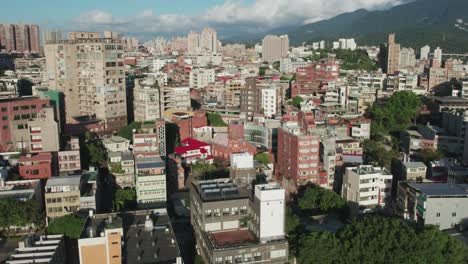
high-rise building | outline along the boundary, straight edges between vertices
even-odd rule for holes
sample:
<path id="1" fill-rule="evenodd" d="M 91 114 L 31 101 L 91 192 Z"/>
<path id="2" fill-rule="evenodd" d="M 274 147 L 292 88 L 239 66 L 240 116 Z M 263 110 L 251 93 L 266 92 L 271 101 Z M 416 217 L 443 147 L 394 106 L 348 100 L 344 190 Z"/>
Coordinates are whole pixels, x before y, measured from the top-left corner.
<path id="1" fill-rule="evenodd" d="M 401 68 L 410 67 L 414 67 L 416 63 L 416 57 L 414 49 L 410 48 L 402 48 L 400 54 L 400 60 L 399 64 Z"/>
<path id="2" fill-rule="evenodd" d="M 254 114 L 259 114 L 261 111 L 261 90 L 257 87 L 256 82 L 256 78 L 247 78 L 245 81 L 245 87 L 240 90 L 240 107 L 241 113 L 245 114 L 247 118 L 253 118 Z"/>
<path id="3" fill-rule="evenodd" d="M 46 215 L 49 219 L 63 216 L 75 213 L 80 209 L 80 184 L 81 176 L 68 176 L 64 177 L 53 177 L 48 180 L 45 187 L 45 201 Z"/>
<path id="4" fill-rule="evenodd" d="M 434 55 L 433 59 L 441 64 L 442 62 L 442 58 L 443 52 L 441 48 L 439 47 L 437 47 L 434 51 Z"/>
<path id="5" fill-rule="evenodd" d="M 200 42 L 201 50 L 204 52 L 217 53 L 218 51 L 218 44 L 217 33 L 214 29 L 210 28 L 204 28 L 200 36 Z"/>
<path id="6" fill-rule="evenodd" d="M 203 29 L 202 33 L 194 32 L 190 32 L 187 37 L 188 47 L 188 54 L 209 53 L 217 53 L 218 51 L 219 42 L 217 38 L 217 32 L 213 29 L 208 27 Z"/>
<path id="7" fill-rule="evenodd" d="M 0 51 L 3 50 L 7 52 L 30 53 L 34 53 L 36 54 L 41 53 L 40 42 L 40 34 L 38 25 L 22 24 L 0 24 Z"/>
<path id="8" fill-rule="evenodd" d="M 285 58 L 288 56 L 289 48 L 289 39 L 287 35 L 277 36 L 272 35 L 268 35 L 263 39 L 262 44 L 262 60 L 264 61 L 271 62 L 280 61 L 281 58 Z"/>
<path id="9" fill-rule="evenodd" d="M 420 51 L 420 59 L 423 60 L 428 60 L 430 51 L 430 46 L 426 45 L 427 46 L 422 47 Z"/>
<path id="10" fill-rule="evenodd" d="M 322 178 L 320 173 L 319 144 L 319 136 L 315 128 L 315 124 L 312 113 L 306 113 L 300 112 L 299 122 L 287 122 L 283 123 L 281 128 L 278 129 L 278 142 L 277 167 L 279 179 L 288 192 L 295 192 L 299 186 L 309 183 L 320 185 L 325 185 L 328 183 L 326 176 Z"/>
<path id="11" fill-rule="evenodd" d="M 135 79 L 135 87 L 133 91 L 134 97 L 134 104 L 133 108 L 134 112 L 134 119 L 139 122 L 152 121 L 161 118 L 160 94 L 160 90 L 156 80 L 152 78 L 147 78 L 143 79 Z"/>
<path id="12" fill-rule="evenodd" d="M 390 33 L 388 40 L 387 53 L 387 57 L 386 64 L 387 62 L 386 73 L 388 74 L 392 74 L 398 71 L 399 71 L 400 53 L 400 44 L 397 44 L 395 40 L 395 35 L 393 32 L 391 35 Z"/>
<path id="13" fill-rule="evenodd" d="M 45 51 L 49 88 L 63 92 L 65 99 L 65 110 L 67 123 L 72 122 L 76 116 L 91 116 L 103 120 L 107 131 L 115 131 L 127 124 L 125 80 L 125 70 L 123 61 L 124 46 L 117 33 L 105 32 L 104 36 L 96 32 L 70 32 L 67 40 L 51 40 L 45 42 Z"/>

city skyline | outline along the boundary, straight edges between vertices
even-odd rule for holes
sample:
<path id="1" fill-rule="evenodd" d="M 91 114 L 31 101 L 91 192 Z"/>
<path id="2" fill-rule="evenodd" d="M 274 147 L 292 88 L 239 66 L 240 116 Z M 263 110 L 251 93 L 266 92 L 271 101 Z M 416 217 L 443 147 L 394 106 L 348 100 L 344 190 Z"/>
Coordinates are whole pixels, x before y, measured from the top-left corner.
<path id="1" fill-rule="evenodd" d="M 4 8 L 11 11 L 3 15 L 3 23 L 27 23 L 38 24 L 44 29 L 60 28 L 66 31 L 82 30 L 89 31 L 96 31 L 111 30 L 145 39 L 149 39 L 157 35 L 170 36 L 177 36 L 185 34 L 192 30 L 200 30 L 206 26 L 210 26 L 219 31 L 221 38 L 230 36 L 234 33 L 245 33 L 250 34 L 261 33 L 278 28 L 295 26 L 310 23 L 335 16 L 342 13 L 354 11 L 362 8 L 371 10 L 388 8 L 409 1 L 373 0 L 362 1 L 358 0 L 346 1 L 345 5 L 339 0 L 328 1 L 320 0 L 295 0 L 291 1 L 281 0 L 272 1 L 260 0 L 246 0 L 242 1 L 222 0 L 212 0 L 197 2 L 184 0 L 171 2 L 145 0 L 136 2 L 120 1 L 109 3 L 109 1 L 101 1 L 97 3 L 88 0 L 69 3 L 54 3 L 50 0 L 43 1 L 40 5 L 32 9 L 23 9 L 24 6 L 35 5 L 34 1 L 27 0 L 4 3 Z"/>

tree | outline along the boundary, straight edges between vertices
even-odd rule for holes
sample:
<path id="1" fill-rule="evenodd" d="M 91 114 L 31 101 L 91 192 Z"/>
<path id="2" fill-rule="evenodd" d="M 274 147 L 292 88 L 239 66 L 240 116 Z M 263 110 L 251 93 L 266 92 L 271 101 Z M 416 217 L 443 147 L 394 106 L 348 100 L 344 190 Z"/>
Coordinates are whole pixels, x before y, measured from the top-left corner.
<path id="1" fill-rule="evenodd" d="M 334 192 L 315 185 L 307 186 L 305 190 L 299 198 L 298 200 L 298 204 L 301 209 L 304 210 L 320 209 L 323 212 L 327 212 L 331 210 L 339 209 L 343 209 L 346 205 L 345 201 L 337 194 Z"/>
<path id="2" fill-rule="evenodd" d="M 17 227 L 21 228 L 26 227 L 31 224 L 37 227 L 43 224 L 43 217 L 40 211 L 39 203 L 35 200 L 20 201 L 12 198 L 2 198 L 0 201 L 0 230 L 7 233 L 5 235 L 10 236 L 10 227 Z"/>
<path id="3" fill-rule="evenodd" d="M 194 176 L 200 177 L 200 176 L 204 178 L 206 173 L 211 173 L 217 170 L 217 168 L 214 164 L 210 164 L 204 161 L 200 162 L 198 162 L 192 165 L 192 171 L 194 174 Z"/>
<path id="4" fill-rule="evenodd" d="M 270 160 L 269 153 L 265 152 L 261 153 L 257 153 L 254 157 L 254 161 L 255 160 L 261 163 L 265 164 L 269 164 L 271 163 Z"/>
<path id="5" fill-rule="evenodd" d="M 372 140 L 366 140 L 363 142 L 364 158 L 366 164 L 372 164 L 377 165 L 381 167 L 390 167 L 391 163 L 393 159 L 397 158 L 397 152 L 392 149 L 388 149 L 380 142 Z"/>
<path id="6" fill-rule="evenodd" d="M 194 263 L 197 264 L 204 264 L 204 262 L 201 256 L 200 255 L 196 255 L 195 258 Z"/>
<path id="7" fill-rule="evenodd" d="M 273 66 L 274 69 L 279 71 L 280 67 L 280 61 L 275 61 L 272 66 Z"/>
<path id="8" fill-rule="evenodd" d="M 412 125 L 420 110 L 421 106 L 421 101 L 419 97 L 411 91 L 401 91 L 393 94 L 383 106 L 376 103 L 370 108 L 369 113 L 372 120 L 371 132 L 374 137 L 380 135 L 386 135 L 392 132 L 399 132 L 406 129 Z"/>
<path id="9" fill-rule="evenodd" d="M 104 146 L 101 140 L 93 140 L 88 142 L 87 142 L 85 148 L 86 146 L 87 151 L 89 154 L 89 163 L 98 166 L 107 161 L 107 151 Z"/>
<path id="10" fill-rule="evenodd" d="M 137 204 L 136 199 L 137 201 L 136 190 L 132 188 L 133 189 L 118 189 L 115 191 L 114 198 L 114 211 L 134 210 L 136 208 Z"/>
<path id="11" fill-rule="evenodd" d="M 224 121 L 219 113 L 215 112 L 211 113 L 207 113 L 208 123 L 210 126 L 219 127 L 226 127 L 227 125 Z"/>
<path id="12" fill-rule="evenodd" d="M 141 128 L 142 124 L 139 122 L 132 122 L 132 123 L 120 129 L 117 133 L 117 135 L 132 141 L 133 139 L 133 130 L 137 130 Z"/>
<path id="13" fill-rule="evenodd" d="M 427 149 L 429 150 L 423 150 L 418 154 L 419 158 L 422 162 L 428 166 L 429 166 L 431 162 L 442 159 L 444 157 L 443 153 L 440 152 L 435 150 L 431 150 Z"/>
<path id="14" fill-rule="evenodd" d="M 468 248 L 463 243 L 431 226 L 421 227 L 397 218 L 374 215 L 367 215 L 350 223 L 334 234 L 327 232 L 313 232 L 304 236 L 300 241 L 298 257 L 299 263 L 423 263 L 465 263 L 468 259 Z"/>
<path id="15" fill-rule="evenodd" d="M 267 68 L 268 70 L 269 68 L 265 66 L 264 66 L 260 67 L 259 68 L 259 76 L 265 76 Z"/>
<path id="16" fill-rule="evenodd" d="M 298 96 L 297 96 L 295 97 L 294 97 L 292 101 L 292 105 L 298 108 L 302 107 L 301 106 L 301 103 L 304 101 L 302 97 Z"/>
<path id="17" fill-rule="evenodd" d="M 47 230 L 47 234 L 63 234 L 70 238 L 76 239 L 80 238 L 81 232 L 83 228 L 84 223 L 84 219 L 78 216 L 70 214 L 62 217 L 54 218 L 49 224 Z"/>

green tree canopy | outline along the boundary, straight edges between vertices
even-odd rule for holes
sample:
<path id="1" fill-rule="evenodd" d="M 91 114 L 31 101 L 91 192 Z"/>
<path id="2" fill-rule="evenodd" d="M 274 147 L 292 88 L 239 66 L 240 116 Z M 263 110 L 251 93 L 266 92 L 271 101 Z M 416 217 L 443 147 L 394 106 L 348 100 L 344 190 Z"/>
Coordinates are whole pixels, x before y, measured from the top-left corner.
<path id="1" fill-rule="evenodd" d="M 78 216 L 70 214 L 62 217 L 54 218 L 49 224 L 47 228 L 48 234 L 63 234 L 70 238 L 76 239 L 80 238 L 81 232 L 83 228 L 85 220 Z"/>
<path id="2" fill-rule="evenodd" d="M 217 127 L 226 127 L 227 125 L 224 121 L 219 113 L 215 112 L 211 113 L 207 113 L 208 123 L 210 126 Z"/>
<path id="3" fill-rule="evenodd" d="M 128 125 L 120 129 L 117 133 L 117 135 L 132 141 L 133 139 L 133 130 L 136 129 L 140 129 L 142 125 L 140 122 L 133 122 Z"/>
<path id="4" fill-rule="evenodd" d="M 133 210 L 136 208 L 137 204 L 137 199 L 136 190 L 132 188 L 133 189 L 118 189 L 115 191 L 114 198 L 114 211 L 118 211 Z"/>
<path id="5" fill-rule="evenodd" d="M 381 167 L 390 167 L 391 163 L 393 159 L 397 158 L 397 152 L 392 149 L 388 149 L 380 142 L 372 140 L 365 140 L 363 143 L 364 156 L 365 160 L 365 164 L 372 164 L 377 165 Z"/>
<path id="6" fill-rule="evenodd" d="M 401 219 L 375 215 L 368 215 L 349 224 L 335 234 L 325 232 L 314 232 L 305 236 L 301 239 L 298 257 L 299 263 L 406 263 L 452 263 L 456 264 L 468 263 L 468 248 L 463 243 L 431 226 L 420 228 Z"/>
<path id="7" fill-rule="evenodd" d="M 298 96 L 297 96 L 293 98 L 292 101 L 292 105 L 298 108 L 302 107 L 301 106 L 301 103 L 304 101 L 302 97 Z"/>
<path id="8" fill-rule="evenodd" d="M 427 150 L 423 150 L 419 153 L 418 154 L 419 159 L 428 166 L 430 165 L 430 163 L 434 161 L 439 160 L 444 157 L 444 154 L 439 151 L 433 150 L 429 150 L 429 149 Z"/>
<path id="9" fill-rule="evenodd" d="M 254 160 L 255 160 L 261 163 L 266 164 L 270 164 L 270 159 L 269 154 L 268 152 L 264 152 L 262 153 L 258 153 L 254 156 Z"/>
<path id="10" fill-rule="evenodd" d="M 35 200 L 20 201 L 12 198 L 2 198 L 0 201 L 0 230 L 6 233 L 8 237 L 10 234 L 10 227 L 14 226 L 19 227 L 25 227 L 33 223 L 36 227 L 41 225 L 43 222 L 43 217 L 40 211 L 39 203 Z"/>
<path id="11" fill-rule="evenodd" d="M 414 120 L 417 116 L 421 107 L 421 100 L 417 95 L 410 91 L 401 91 L 394 93 L 384 105 L 380 105 L 376 103 L 371 107 L 369 112 L 372 119 L 372 124 L 371 131 L 374 136 L 388 134 L 392 132 L 399 132 L 406 129 L 411 126 Z"/>
<path id="12" fill-rule="evenodd" d="M 335 209 L 342 209 L 346 206 L 346 202 L 336 193 L 334 192 L 315 185 L 307 186 L 304 192 L 299 196 L 298 203 L 299 207 L 303 210 L 320 209 L 321 211 L 326 212 Z"/>

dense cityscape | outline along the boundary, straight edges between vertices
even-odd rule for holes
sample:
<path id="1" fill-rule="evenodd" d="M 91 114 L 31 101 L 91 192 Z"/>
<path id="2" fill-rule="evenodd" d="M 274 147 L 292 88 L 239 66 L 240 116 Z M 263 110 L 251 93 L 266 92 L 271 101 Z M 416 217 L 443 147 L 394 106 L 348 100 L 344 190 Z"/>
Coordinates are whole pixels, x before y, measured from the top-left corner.
<path id="1" fill-rule="evenodd" d="M 468 263 L 468 52 L 466 46 L 455 45 L 448 31 L 422 45 L 416 35 L 382 30 L 385 40 L 376 36 L 374 40 L 338 31 L 323 38 L 311 37 L 301 43 L 297 32 L 269 33 L 247 40 L 225 40 L 216 26 L 194 25 L 184 33 L 143 37 L 116 30 L 65 30 L 34 24 L 0 22 L 0 263 L 11 264 L 49 263 L 54 264 L 141 264 L 333 263 Z M 466 36 L 467 19 L 449 17 L 457 33 Z M 411 9 L 414 2 L 391 8 L 389 12 Z M 317 29 L 328 21 L 305 25 Z"/>

